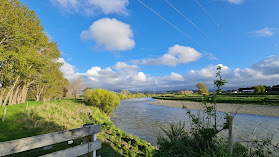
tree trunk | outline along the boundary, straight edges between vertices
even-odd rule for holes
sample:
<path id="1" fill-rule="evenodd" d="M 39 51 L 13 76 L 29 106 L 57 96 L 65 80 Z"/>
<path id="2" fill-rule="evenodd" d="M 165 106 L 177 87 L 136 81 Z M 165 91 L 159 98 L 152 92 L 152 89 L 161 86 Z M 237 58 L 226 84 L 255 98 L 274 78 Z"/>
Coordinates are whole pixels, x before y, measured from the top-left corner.
<path id="1" fill-rule="evenodd" d="M 40 96 L 41 95 L 37 94 L 36 94 L 35 98 L 36 96 L 36 101 L 39 101 L 40 100 Z"/>
<path id="2" fill-rule="evenodd" d="M 40 101 L 40 98 L 42 93 L 44 89 L 44 86 L 41 87 L 41 91 L 40 88 L 40 86 L 38 85 L 36 85 L 36 101 Z"/>
<path id="3" fill-rule="evenodd" d="M 16 99 L 16 104 L 19 104 L 20 103 L 21 95 L 22 97 L 22 92 L 23 86 L 21 89 L 20 88 L 17 96 Z"/>
<path id="4" fill-rule="evenodd" d="M 22 91 L 22 95 L 21 98 L 20 103 L 24 103 L 26 101 L 27 95 L 29 88 L 29 86 L 35 82 L 36 81 L 32 81 L 28 83 L 23 87 Z"/>
<path id="5" fill-rule="evenodd" d="M 23 102 L 22 101 L 22 100 L 24 93 L 26 89 L 26 85 L 24 84 L 22 88 L 21 93 L 19 96 L 17 101 L 19 101 L 16 103 L 25 103 Z"/>
<path id="6" fill-rule="evenodd" d="M 22 98 L 22 102 L 20 103 L 24 103 L 25 102 L 27 97 L 27 93 L 29 88 L 26 88 L 24 91 L 24 93 Z"/>
<path id="7" fill-rule="evenodd" d="M 12 104 L 13 94 L 13 90 L 9 97 L 8 107 L 9 106 L 13 105 Z"/>
<path id="8" fill-rule="evenodd" d="M 17 87 L 12 99 L 12 104 L 10 105 L 13 105 L 17 103 L 16 99 L 17 101 L 18 92 L 20 87 L 19 86 Z"/>
<path id="9" fill-rule="evenodd" d="M 21 76 L 18 76 L 10 90 L 8 92 L 4 101 L 3 107 L 4 106 L 5 106 L 8 100 L 8 98 L 9 98 L 17 83 L 20 77 Z"/>
<path id="10" fill-rule="evenodd" d="M 2 87 L 1 89 L 0 100 L 0 106 L 2 106 L 2 102 L 4 94 L 6 89 Z"/>

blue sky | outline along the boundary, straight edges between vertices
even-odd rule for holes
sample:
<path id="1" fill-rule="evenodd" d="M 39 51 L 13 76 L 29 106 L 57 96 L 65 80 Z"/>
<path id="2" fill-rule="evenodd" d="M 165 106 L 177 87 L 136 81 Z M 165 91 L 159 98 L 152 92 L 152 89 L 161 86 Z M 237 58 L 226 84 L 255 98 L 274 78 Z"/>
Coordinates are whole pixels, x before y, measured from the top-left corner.
<path id="1" fill-rule="evenodd" d="M 279 0 L 212 0 L 208 1 L 196 0 L 167 0 L 181 13 L 196 25 L 198 29 L 188 21 L 164 0 L 83 0 L 53 0 L 35 1 L 21 0 L 38 14 L 45 29 L 51 40 L 57 42 L 62 53 L 62 58 L 58 60 L 64 64 L 61 70 L 69 81 L 78 76 L 82 77 L 87 85 L 94 88 L 99 87 L 114 90 L 118 89 L 139 90 L 169 90 L 194 89 L 197 82 L 203 82 L 212 90 L 217 65 L 222 66 L 224 78 L 228 81 L 227 88 L 235 88 L 260 84 L 269 85 L 278 84 L 279 72 L 279 22 L 278 18 L 279 12 Z M 146 7 L 142 3 L 148 6 L 172 24 L 168 23 Z M 197 3 L 199 2 L 214 20 L 222 27 L 220 28 Z M 191 41 L 185 34 L 192 37 Z"/>

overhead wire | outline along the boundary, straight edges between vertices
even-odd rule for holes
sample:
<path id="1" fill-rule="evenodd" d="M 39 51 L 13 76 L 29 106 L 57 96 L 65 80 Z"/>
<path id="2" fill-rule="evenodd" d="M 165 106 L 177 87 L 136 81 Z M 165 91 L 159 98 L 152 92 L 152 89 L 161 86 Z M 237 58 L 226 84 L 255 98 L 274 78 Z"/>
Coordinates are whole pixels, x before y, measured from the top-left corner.
<path id="1" fill-rule="evenodd" d="M 221 30 L 233 43 L 234 41 L 223 29 L 216 21 L 207 11 L 199 2 L 198 0 L 195 0 L 196 2 L 204 11 L 212 20 Z"/>
<path id="2" fill-rule="evenodd" d="M 165 0 L 169 5 L 181 15 L 189 22 L 197 29 L 201 32 L 199 33 L 201 33 L 212 42 L 212 44 L 222 49 L 223 52 L 225 50 L 217 44 L 216 41 L 213 40 L 209 38 L 209 36 L 205 33 L 195 24 L 189 19 L 181 12 L 173 5 L 167 0 Z"/>
<path id="3" fill-rule="evenodd" d="M 187 37 L 193 41 L 197 44 L 201 46 L 201 44 L 196 41 L 191 37 L 180 29 L 166 19 L 159 14 L 144 3 L 140 0 L 137 1 L 139 2 L 151 11 L 161 18 L 169 24 L 179 31 Z"/>
<path id="4" fill-rule="evenodd" d="M 197 26 L 189 19 L 175 7 L 167 0 L 165 0 L 169 5 L 181 15 L 189 22 L 196 28 L 204 35 L 207 37 L 209 37 Z"/>

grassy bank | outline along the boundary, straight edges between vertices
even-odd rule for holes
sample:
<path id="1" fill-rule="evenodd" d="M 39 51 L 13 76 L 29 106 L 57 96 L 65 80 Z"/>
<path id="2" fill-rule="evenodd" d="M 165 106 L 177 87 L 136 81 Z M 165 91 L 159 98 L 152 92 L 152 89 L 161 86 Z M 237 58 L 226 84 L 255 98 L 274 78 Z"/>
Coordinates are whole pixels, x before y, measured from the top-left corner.
<path id="1" fill-rule="evenodd" d="M 29 101 L 28 106 L 26 110 L 26 104 L 20 104 L 12 106 L 8 106 L 7 110 L 6 119 L 4 122 L 0 121 L 0 142 L 26 137 L 38 135 L 53 132 L 81 127 L 84 124 L 102 124 L 102 132 L 98 134 L 98 138 L 102 140 L 102 149 L 97 152 L 99 155 L 106 156 L 149 156 L 154 148 L 149 143 L 131 135 L 129 135 L 115 126 L 108 116 L 97 108 L 84 105 L 78 101 L 72 100 L 60 100 L 62 101 L 39 102 Z M 29 152 L 23 153 L 17 156 L 35 156 L 58 150 L 62 148 L 70 147 L 66 144 L 62 143 L 49 150 L 44 150 L 40 149 Z M 0 108 L 0 116 L 2 117 L 4 108 Z M 74 143 L 78 145 L 81 141 L 78 138 Z"/>
<path id="2" fill-rule="evenodd" d="M 227 103 L 246 104 L 251 104 L 270 105 L 279 105 L 279 95 L 271 95 L 261 94 L 263 95 L 257 94 L 246 94 L 240 95 L 242 94 L 237 94 L 233 95 L 231 94 L 229 95 L 218 95 L 217 99 L 216 97 L 216 102 L 219 103 Z M 198 102 L 202 102 L 204 98 L 200 95 L 170 95 L 166 96 L 162 96 L 152 97 L 156 99 L 171 100 L 190 101 Z"/>

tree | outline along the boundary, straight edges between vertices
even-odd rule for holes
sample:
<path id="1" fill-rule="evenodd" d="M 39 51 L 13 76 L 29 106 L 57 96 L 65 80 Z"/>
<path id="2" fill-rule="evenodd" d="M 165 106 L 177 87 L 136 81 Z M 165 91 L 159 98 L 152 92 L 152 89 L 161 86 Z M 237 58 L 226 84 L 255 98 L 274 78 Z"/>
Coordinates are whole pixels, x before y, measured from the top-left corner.
<path id="1" fill-rule="evenodd" d="M 75 77 L 77 78 L 73 79 L 72 84 L 73 90 L 73 94 L 75 97 L 76 100 L 79 96 L 80 91 L 84 89 L 86 86 L 87 85 L 83 84 L 83 80 L 82 77 Z"/>
<path id="2" fill-rule="evenodd" d="M 43 32 L 44 28 L 41 24 L 40 20 L 34 11 L 29 9 L 28 7 L 17 0 L 0 0 L 0 83 L 1 85 L 0 106 L 4 97 L 4 105 L 11 105 L 25 102 L 27 96 L 31 98 L 36 98 L 36 100 L 41 100 L 41 98 L 46 96 L 50 97 L 63 97 L 63 91 L 62 87 L 67 81 L 63 79 L 63 75 L 59 70 L 61 64 L 56 61 L 61 55 L 56 42 L 49 42 L 47 35 Z M 32 91 L 28 90 L 32 88 Z"/>
<path id="3" fill-rule="evenodd" d="M 127 90 L 122 90 L 121 93 L 123 96 L 127 97 L 129 93 L 129 91 Z"/>
<path id="4" fill-rule="evenodd" d="M 73 90 L 72 92 L 73 89 L 72 84 L 66 79 L 64 79 L 66 83 L 64 85 L 62 88 L 63 92 L 63 97 L 66 98 L 72 97 L 73 95 L 72 96 Z"/>
<path id="5" fill-rule="evenodd" d="M 46 36 L 43 32 L 43 28 L 37 15 L 31 10 L 27 6 L 23 6 L 22 3 L 17 0 L 0 0 L 0 57 L 1 63 L 0 70 L 1 88 L 8 89 L 3 105 L 7 105 L 6 104 L 9 98 L 9 105 L 25 101 L 26 95 L 28 90 L 28 86 L 35 82 L 32 78 L 32 76 L 36 76 L 38 66 L 40 62 L 40 55 L 39 51 L 48 44 L 48 40 Z"/>
<path id="6" fill-rule="evenodd" d="M 103 89 L 95 89 L 93 90 L 86 90 L 84 94 L 84 99 L 86 103 L 86 104 L 94 106 L 99 108 L 107 114 L 110 115 L 117 106 L 119 106 L 120 103 L 119 96 L 115 93 L 114 92 Z"/>
<path id="7" fill-rule="evenodd" d="M 198 89 L 198 94 L 204 94 L 208 95 L 208 91 L 207 86 L 202 83 L 198 83 L 196 86 Z"/>
<path id="8" fill-rule="evenodd" d="M 265 87 L 262 85 L 256 85 L 258 86 L 253 86 L 254 89 L 256 93 L 265 92 Z"/>
<path id="9" fill-rule="evenodd" d="M 216 93 L 219 94 L 221 93 L 221 88 L 228 82 L 226 80 L 222 79 L 221 72 L 221 68 L 223 67 L 219 66 L 217 68 L 216 78 L 218 78 L 218 79 L 213 81 L 215 86 L 216 87 L 217 87 Z"/>

